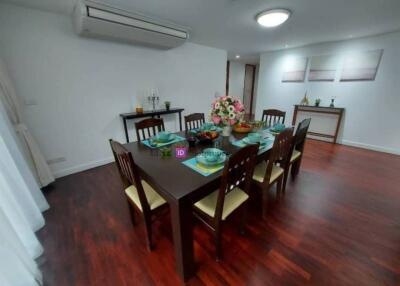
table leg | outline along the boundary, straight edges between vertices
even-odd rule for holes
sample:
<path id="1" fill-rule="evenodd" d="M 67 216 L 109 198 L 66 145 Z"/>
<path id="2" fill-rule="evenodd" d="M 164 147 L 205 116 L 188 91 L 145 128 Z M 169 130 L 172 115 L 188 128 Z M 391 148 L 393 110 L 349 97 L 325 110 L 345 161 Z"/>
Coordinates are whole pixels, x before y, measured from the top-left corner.
<path id="1" fill-rule="evenodd" d="M 182 129 L 182 123 L 181 116 L 182 118 L 181 113 L 182 112 L 179 112 L 179 121 L 180 131 L 184 131 Z"/>
<path id="2" fill-rule="evenodd" d="M 333 142 L 335 144 L 337 143 L 337 139 L 341 123 L 342 119 L 343 112 L 342 110 L 339 114 L 336 128 L 334 137 Z"/>
<path id="3" fill-rule="evenodd" d="M 124 129 L 126 138 L 126 142 L 129 143 L 129 137 L 128 132 L 126 119 L 124 117 L 123 121 Z"/>
<path id="4" fill-rule="evenodd" d="M 191 202 L 181 201 L 170 205 L 173 234 L 175 252 L 176 268 L 178 274 L 184 282 L 190 279 L 195 273 L 195 269 L 193 249 L 193 227 L 192 223 L 193 219 L 192 210 L 192 206 Z"/>

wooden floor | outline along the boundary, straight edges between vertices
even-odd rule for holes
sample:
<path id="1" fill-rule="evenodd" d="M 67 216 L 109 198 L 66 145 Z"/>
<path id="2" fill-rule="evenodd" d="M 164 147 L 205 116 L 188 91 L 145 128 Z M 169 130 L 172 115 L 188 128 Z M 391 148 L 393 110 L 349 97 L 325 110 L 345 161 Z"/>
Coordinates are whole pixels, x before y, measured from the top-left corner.
<path id="1" fill-rule="evenodd" d="M 224 261 L 218 263 L 214 261 L 214 246 L 212 238 L 203 225 L 197 223 L 194 233 L 195 240 L 194 247 L 198 269 L 197 276 L 189 281 L 190 285 L 400 285 L 400 157 L 392 155 L 314 141 L 308 141 L 300 175 L 296 181 L 288 183 L 286 196 L 282 201 L 271 200 L 268 218 L 262 219 L 256 203 L 249 214 L 247 234 L 244 238 L 237 233 L 235 218 L 228 223 L 223 236 Z M 173 243 L 168 214 L 154 225 L 156 248 L 152 253 L 148 252 L 145 245 L 143 223 L 133 229 L 117 171 L 111 164 L 59 179 L 45 194 L 52 208 L 44 214 L 48 224 L 38 233 L 45 249 L 45 261 L 42 266 L 45 285 L 179 285 L 180 281 L 175 273 Z"/>

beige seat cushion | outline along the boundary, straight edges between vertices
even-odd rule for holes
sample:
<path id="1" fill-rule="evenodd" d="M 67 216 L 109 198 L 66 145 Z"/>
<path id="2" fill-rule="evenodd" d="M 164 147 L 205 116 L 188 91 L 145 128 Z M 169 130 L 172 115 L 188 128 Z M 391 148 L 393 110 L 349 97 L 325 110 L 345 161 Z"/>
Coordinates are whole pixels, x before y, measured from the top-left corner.
<path id="1" fill-rule="evenodd" d="M 301 152 L 297 150 L 293 150 L 293 154 L 292 154 L 290 162 L 292 162 L 299 158 L 301 156 Z"/>
<path id="2" fill-rule="evenodd" d="M 222 216 L 222 220 L 224 220 L 235 210 L 250 197 L 244 191 L 239 188 L 235 188 L 225 196 L 223 211 Z M 195 208 L 196 207 L 211 217 L 214 217 L 218 198 L 218 194 L 219 190 L 212 193 L 206 197 L 196 203 L 195 204 Z"/>
<path id="3" fill-rule="evenodd" d="M 253 176 L 253 179 L 261 183 L 263 183 L 266 170 L 267 164 L 264 160 L 263 162 L 259 163 L 255 168 Z M 270 183 L 271 183 L 277 179 L 278 177 L 284 173 L 284 169 L 274 164 L 273 165 L 273 166 L 270 179 Z"/>
<path id="4" fill-rule="evenodd" d="M 142 185 L 148 202 L 151 210 L 155 209 L 160 206 L 166 203 L 166 202 L 146 181 L 142 180 Z M 142 211 L 142 207 L 139 198 L 137 190 L 135 186 L 131 185 L 126 189 L 125 190 L 126 195 L 133 201 L 138 208 Z"/>

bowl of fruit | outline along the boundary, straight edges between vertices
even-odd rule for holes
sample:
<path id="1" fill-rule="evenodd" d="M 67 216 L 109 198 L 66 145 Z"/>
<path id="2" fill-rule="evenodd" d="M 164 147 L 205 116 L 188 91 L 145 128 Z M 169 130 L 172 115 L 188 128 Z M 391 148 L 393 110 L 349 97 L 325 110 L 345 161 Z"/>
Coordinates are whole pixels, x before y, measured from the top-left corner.
<path id="1" fill-rule="evenodd" d="M 237 133 L 248 133 L 252 131 L 253 127 L 250 123 L 244 122 L 240 122 L 233 127 L 233 131 Z"/>
<path id="2" fill-rule="evenodd" d="M 214 142 L 212 141 L 216 139 L 219 137 L 219 133 L 216 131 L 205 131 L 201 132 L 198 132 L 196 136 L 197 140 L 198 138 L 199 143 L 204 144 L 208 144 Z"/>

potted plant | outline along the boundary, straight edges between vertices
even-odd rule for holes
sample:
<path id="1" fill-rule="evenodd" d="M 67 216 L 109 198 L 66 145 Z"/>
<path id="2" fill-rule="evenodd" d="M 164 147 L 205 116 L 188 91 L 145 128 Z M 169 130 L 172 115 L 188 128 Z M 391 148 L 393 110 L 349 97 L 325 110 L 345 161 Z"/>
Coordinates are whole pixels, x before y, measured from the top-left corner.
<path id="1" fill-rule="evenodd" d="M 171 102 L 169 101 L 165 101 L 165 106 L 166 110 L 170 110 Z"/>
<path id="2" fill-rule="evenodd" d="M 318 98 L 315 100 L 315 106 L 318 107 L 319 107 L 321 100 L 322 99 Z"/>
<path id="3" fill-rule="evenodd" d="M 232 126 L 236 124 L 243 118 L 244 114 L 244 107 L 241 101 L 235 97 L 229 96 L 221 96 L 216 99 L 212 104 L 211 115 L 210 113 L 211 119 L 214 124 L 222 126 L 223 130 L 222 135 L 225 136 L 230 136 L 232 130 Z"/>

